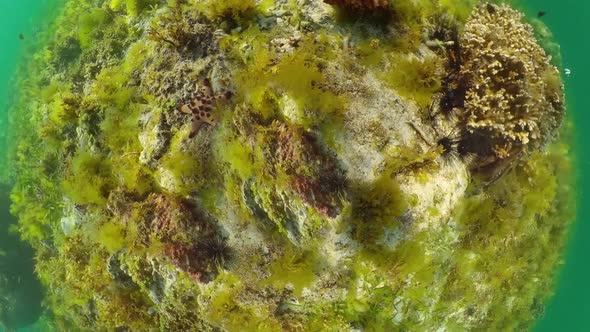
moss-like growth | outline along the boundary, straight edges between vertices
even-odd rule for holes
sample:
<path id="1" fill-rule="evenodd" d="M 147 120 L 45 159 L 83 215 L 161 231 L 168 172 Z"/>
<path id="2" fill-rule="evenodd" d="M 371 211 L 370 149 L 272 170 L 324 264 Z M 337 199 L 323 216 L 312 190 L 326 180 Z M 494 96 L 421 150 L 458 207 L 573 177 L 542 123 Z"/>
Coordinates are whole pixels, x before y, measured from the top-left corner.
<path id="1" fill-rule="evenodd" d="M 354 222 L 353 234 L 355 239 L 363 244 L 370 249 L 379 248 L 379 241 L 386 229 L 394 229 L 400 226 L 399 219 L 407 209 L 407 202 L 397 183 L 390 173 L 384 173 L 377 179 L 373 183 L 361 185 L 355 194 L 356 198 L 353 202 L 352 209 L 352 215 Z"/>
<path id="2" fill-rule="evenodd" d="M 110 0 L 109 4 L 109 8 L 115 11 L 123 11 L 127 13 L 131 18 L 136 18 L 141 14 L 143 10 L 147 9 L 151 6 L 157 5 L 159 1 L 157 0 Z"/>
<path id="3" fill-rule="evenodd" d="M 230 18 L 237 19 L 246 15 L 252 14 L 255 10 L 256 6 L 256 0 L 234 0 L 222 1 L 208 0 L 203 3 L 204 10 L 206 14 L 210 19 L 215 20 L 226 18 Z"/>
<path id="4" fill-rule="evenodd" d="M 81 152 L 72 159 L 70 174 L 68 178 L 66 178 L 62 184 L 64 192 L 75 202 L 79 204 L 104 204 L 109 194 L 110 190 L 114 188 L 114 184 L 110 162 L 104 157 L 88 152 Z"/>
<path id="5" fill-rule="evenodd" d="M 109 18 L 109 14 L 105 10 L 98 8 L 94 8 L 88 13 L 80 15 L 80 21 L 78 31 L 78 38 L 82 47 L 87 48 L 89 47 L 93 38 L 93 33 L 96 33 L 104 24 L 108 22 Z"/>
<path id="6" fill-rule="evenodd" d="M 442 84 L 443 66 L 442 59 L 435 55 L 430 55 L 423 58 L 419 59 L 412 55 L 406 57 L 402 55 L 397 55 L 392 63 L 392 67 L 384 74 L 384 80 L 388 82 L 394 89 L 404 96 L 413 99 L 420 107 L 428 107 L 432 102 L 433 97 L 440 91 Z"/>

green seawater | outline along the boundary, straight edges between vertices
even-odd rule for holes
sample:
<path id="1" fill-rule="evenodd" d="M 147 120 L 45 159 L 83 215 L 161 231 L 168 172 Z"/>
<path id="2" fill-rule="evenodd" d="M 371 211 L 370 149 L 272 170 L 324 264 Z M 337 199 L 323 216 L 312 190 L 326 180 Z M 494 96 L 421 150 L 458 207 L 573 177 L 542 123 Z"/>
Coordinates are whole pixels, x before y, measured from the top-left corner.
<path id="1" fill-rule="evenodd" d="M 588 284 L 590 277 L 590 242 L 587 238 L 590 234 L 590 156 L 587 144 L 590 127 L 590 101 L 589 94 L 590 64 L 589 60 L 590 45 L 590 2 L 581 0 L 533 0 L 526 3 L 529 13 L 533 15 L 540 10 L 547 12 L 543 20 L 553 32 L 556 40 L 561 46 L 563 66 L 571 70 L 571 75 L 565 77 L 566 93 L 568 100 L 568 111 L 576 126 L 576 141 L 575 145 L 577 160 L 579 166 L 578 183 L 578 210 L 577 221 L 570 230 L 571 234 L 565 259 L 565 264 L 560 272 L 559 282 L 554 296 L 547 307 L 545 314 L 536 327 L 536 331 L 550 332 L 555 331 L 590 331 L 590 288 Z"/>
<path id="2" fill-rule="evenodd" d="M 590 242 L 588 238 L 590 234 L 590 154 L 586 144 L 590 127 L 590 94 L 588 90 L 590 75 L 590 35 L 590 2 L 581 0 L 532 0 L 522 2 L 529 15 L 534 16 L 541 10 L 547 13 L 541 18 L 550 28 L 561 47 L 563 67 L 571 71 L 570 76 L 564 76 L 568 103 L 568 112 L 576 126 L 575 141 L 576 161 L 578 165 L 578 184 L 577 188 L 578 206 L 577 220 L 570 230 L 570 238 L 554 295 L 548 304 L 544 316 L 535 327 L 535 331 L 568 331 L 579 332 L 590 331 L 590 288 L 588 284 L 590 277 Z M 54 16 L 62 0 L 0 0 L 0 139 L 0 150 L 5 151 L 3 132 L 7 131 L 6 110 L 14 91 L 10 91 L 10 83 L 19 60 L 34 48 L 32 42 L 36 34 L 42 33 L 46 22 Z M 13 235 L 8 234 L 8 225 L 15 222 L 8 212 L 8 187 L 4 186 L 0 195 L 0 269 L 10 268 L 20 279 L 19 283 L 31 286 L 20 291 L 28 310 L 24 310 L 23 317 L 14 318 L 24 320 L 39 314 L 33 312 L 40 303 L 39 290 L 35 289 L 37 284 L 32 275 L 33 262 L 30 250 L 18 243 Z M 40 327 L 30 327 L 22 331 L 44 330 Z M 1 301 L 5 294 L 0 294 Z M 11 259 L 5 259 L 12 254 Z M 20 33 L 24 39 L 19 38 Z"/>
<path id="3" fill-rule="evenodd" d="M 0 318 L 11 330 L 19 326 L 18 331 L 41 331 L 46 330 L 37 322 L 42 314 L 41 302 L 43 297 L 42 287 L 34 273 L 34 257 L 32 249 L 20 240 L 17 234 L 10 231 L 10 226 L 17 222 L 9 212 L 10 202 L 10 183 L 1 183 L 0 188 L 0 306 L 9 306 L 11 313 Z M 37 34 L 41 33 L 45 22 L 49 21 L 59 8 L 60 1 L 52 0 L 24 0 L 20 1 L 0 0 L 0 7 L 0 146 L 0 159 L 6 156 L 6 134 L 8 130 L 8 121 L 6 110 L 12 99 L 14 92 L 10 87 L 15 78 L 14 73 L 19 62 L 25 54 L 35 48 L 31 42 Z M 0 166 L 5 164 L 0 160 Z M 0 331 L 4 331 L 1 324 Z"/>

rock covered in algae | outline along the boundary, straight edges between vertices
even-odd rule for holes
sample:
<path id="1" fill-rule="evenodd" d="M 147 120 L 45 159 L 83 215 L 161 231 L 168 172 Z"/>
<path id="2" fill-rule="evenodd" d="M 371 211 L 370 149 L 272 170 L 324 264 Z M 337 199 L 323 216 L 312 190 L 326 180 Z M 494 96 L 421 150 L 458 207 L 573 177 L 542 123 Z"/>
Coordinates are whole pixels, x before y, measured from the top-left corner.
<path id="1" fill-rule="evenodd" d="M 389 9 L 390 4 L 390 0 L 327 0 L 324 2 L 331 4 L 350 8 L 351 9 L 365 10 L 368 11 L 382 9 Z"/>
<path id="2" fill-rule="evenodd" d="M 528 328 L 543 311 L 571 215 L 568 148 L 565 139 L 547 145 L 555 135 L 564 103 L 559 76 L 516 11 L 505 6 L 452 4 L 447 1 L 338 1 L 338 5 L 384 7 L 392 15 L 343 19 L 325 1 L 131 1 L 71 0 L 24 66 L 12 120 L 24 129 L 14 135 L 12 212 L 19 217 L 19 234 L 36 248 L 38 275 L 46 288 L 46 314 L 56 330 L 271 331 L 507 330 Z M 501 159 L 504 143 L 527 152 L 505 163 L 483 162 L 485 157 Z M 479 145 L 482 138 L 496 144 L 481 154 L 465 148 Z M 496 59 L 506 66 L 514 64 L 514 74 L 494 71 Z M 480 101 L 496 97 L 509 103 L 504 108 Z M 479 47 L 501 34 L 497 48 Z M 491 180 L 480 170 L 485 165 L 494 175 Z M 526 125 L 518 124 L 523 115 L 530 115 Z"/>

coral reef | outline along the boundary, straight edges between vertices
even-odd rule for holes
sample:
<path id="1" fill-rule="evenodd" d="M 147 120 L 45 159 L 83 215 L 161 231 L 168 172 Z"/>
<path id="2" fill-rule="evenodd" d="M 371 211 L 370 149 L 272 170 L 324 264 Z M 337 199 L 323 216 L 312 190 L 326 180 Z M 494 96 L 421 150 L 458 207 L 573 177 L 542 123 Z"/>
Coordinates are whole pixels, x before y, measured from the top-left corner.
<path id="1" fill-rule="evenodd" d="M 526 330 L 540 316 L 551 289 L 573 211 L 572 173 L 567 136 L 573 128 L 565 125 L 556 139 L 564 109 L 561 79 L 518 12 L 504 5 L 474 5 L 474 1 L 423 0 L 409 1 L 242 1 L 70 0 L 59 17 L 36 42 L 37 48 L 22 61 L 12 109 L 10 164 L 2 173 L 12 176 L 11 211 L 20 220 L 14 230 L 35 249 L 35 270 L 45 289 L 45 330 L 166 331 L 387 331 Z M 345 18 L 327 2 L 349 9 Z M 484 166 L 494 174 L 492 182 L 481 170 Z"/>

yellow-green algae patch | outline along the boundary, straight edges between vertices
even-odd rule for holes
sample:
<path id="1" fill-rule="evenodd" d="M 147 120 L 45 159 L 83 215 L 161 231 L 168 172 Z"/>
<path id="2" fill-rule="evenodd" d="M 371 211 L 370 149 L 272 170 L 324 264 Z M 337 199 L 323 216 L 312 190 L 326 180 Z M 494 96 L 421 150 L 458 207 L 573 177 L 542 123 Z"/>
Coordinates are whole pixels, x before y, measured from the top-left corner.
<path id="1" fill-rule="evenodd" d="M 466 1 L 216 1 L 70 0 L 35 53 L 23 63 L 12 113 L 15 130 L 7 179 L 12 185 L 12 213 L 19 217 L 18 233 L 36 249 L 36 272 L 46 288 L 46 314 L 55 330 L 208 331 L 408 331 L 527 330 L 541 313 L 551 289 L 572 213 L 571 164 L 567 138 L 572 126 L 562 126 L 562 138 L 554 139 L 563 111 L 562 80 L 517 12 L 507 6 Z M 494 36 L 479 33 L 476 27 L 515 28 L 512 37 L 535 55 L 531 70 L 507 44 L 499 48 L 477 47 Z M 194 130 L 193 118 L 178 110 L 198 99 L 201 87 L 211 88 L 214 99 L 207 102 L 216 121 Z M 523 102 L 533 94 L 540 116 L 525 117 Z M 491 105 L 505 102 L 490 92 L 504 96 L 509 106 L 499 115 Z M 477 52 L 484 53 L 510 69 L 504 72 Z"/>

